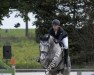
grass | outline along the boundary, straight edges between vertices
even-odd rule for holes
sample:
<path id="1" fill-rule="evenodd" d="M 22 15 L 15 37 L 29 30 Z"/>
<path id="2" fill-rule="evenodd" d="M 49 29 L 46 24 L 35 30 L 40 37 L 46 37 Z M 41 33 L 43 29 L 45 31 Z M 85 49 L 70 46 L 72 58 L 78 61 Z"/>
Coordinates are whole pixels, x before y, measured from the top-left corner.
<path id="1" fill-rule="evenodd" d="M 11 44 L 12 48 L 12 55 L 15 57 L 16 61 L 16 67 L 19 68 L 41 68 L 41 65 L 35 60 L 38 58 L 39 54 L 39 46 L 37 42 L 36 44 L 35 37 L 35 30 L 33 29 L 29 29 L 29 38 L 26 38 L 25 35 L 25 30 L 23 29 L 12 29 L 8 30 L 7 34 L 6 31 L 7 30 L 2 30 L 4 29 L 0 30 L 0 59 L 4 58 L 2 56 L 4 55 L 2 53 L 3 49 L 2 48 L 5 43 L 6 45 L 6 42 L 9 42 Z"/>

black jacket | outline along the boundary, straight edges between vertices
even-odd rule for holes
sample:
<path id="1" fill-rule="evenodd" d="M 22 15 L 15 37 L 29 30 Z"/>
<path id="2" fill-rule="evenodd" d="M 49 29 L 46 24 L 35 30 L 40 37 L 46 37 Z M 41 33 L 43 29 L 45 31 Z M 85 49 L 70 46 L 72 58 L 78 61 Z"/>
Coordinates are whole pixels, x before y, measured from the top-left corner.
<path id="1" fill-rule="evenodd" d="M 60 27 L 58 31 L 57 30 L 57 34 L 56 35 L 53 29 L 54 28 L 50 28 L 48 31 L 48 35 L 49 34 L 59 41 L 60 41 L 64 38 L 68 36 L 67 32 L 62 28 Z"/>

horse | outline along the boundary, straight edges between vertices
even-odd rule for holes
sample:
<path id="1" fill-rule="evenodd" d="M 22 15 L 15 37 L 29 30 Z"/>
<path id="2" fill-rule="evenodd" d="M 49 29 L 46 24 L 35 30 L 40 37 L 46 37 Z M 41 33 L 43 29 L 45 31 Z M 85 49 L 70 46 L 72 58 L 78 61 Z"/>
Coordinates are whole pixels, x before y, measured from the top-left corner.
<path id="1" fill-rule="evenodd" d="M 49 68 L 48 74 L 47 72 L 46 75 L 70 75 L 71 65 L 70 61 L 70 57 L 68 55 L 68 66 L 69 67 L 65 68 L 64 63 L 64 51 L 63 47 L 61 48 L 59 44 L 56 40 L 57 39 L 55 39 L 50 35 L 46 34 L 43 38 L 40 39 L 40 55 L 39 59 L 40 57 L 40 62 L 43 67 L 43 68 L 48 69 Z"/>

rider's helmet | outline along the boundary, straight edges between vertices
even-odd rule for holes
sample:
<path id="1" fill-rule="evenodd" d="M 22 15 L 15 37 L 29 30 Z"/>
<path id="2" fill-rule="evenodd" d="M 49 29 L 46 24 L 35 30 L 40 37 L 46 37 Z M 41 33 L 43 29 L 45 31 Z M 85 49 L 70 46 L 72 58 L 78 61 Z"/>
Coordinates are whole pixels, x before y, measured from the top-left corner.
<path id="1" fill-rule="evenodd" d="M 60 21 L 58 19 L 54 19 L 52 22 L 52 25 L 60 25 Z"/>

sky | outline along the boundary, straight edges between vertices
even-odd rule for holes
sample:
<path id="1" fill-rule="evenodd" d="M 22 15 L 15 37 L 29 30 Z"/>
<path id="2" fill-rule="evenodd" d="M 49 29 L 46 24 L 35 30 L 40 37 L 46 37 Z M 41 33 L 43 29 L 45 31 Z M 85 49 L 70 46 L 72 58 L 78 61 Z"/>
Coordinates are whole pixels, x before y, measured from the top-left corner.
<path id="1" fill-rule="evenodd" d="M 20 16 L 16 18 L 15 19 L 15 15 L 21 13 L 18 11 L 13 11 L 12 15 L 11 13 L 9 18 L 6 17 L 3 17 L 4 21 L 3 19 L 2 24 L 4 25 L 0 26 L 1 29 L 15 29 L 15 26 L 14 28 L 15 24 L 20 23 L 20 27 L 17 29 L 25 29 L 25 23 L 21 17 Z M 29 24 L 29 29 L 34 28 L 36 28 L 36 26 L 32 26 L 34 21 L 36 20 L 35 17 L 36 16 L 32 13 L 29 13 L 28 15 L 30 19 Z"/>

